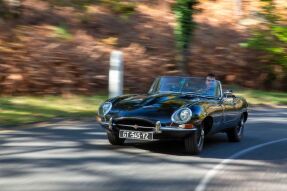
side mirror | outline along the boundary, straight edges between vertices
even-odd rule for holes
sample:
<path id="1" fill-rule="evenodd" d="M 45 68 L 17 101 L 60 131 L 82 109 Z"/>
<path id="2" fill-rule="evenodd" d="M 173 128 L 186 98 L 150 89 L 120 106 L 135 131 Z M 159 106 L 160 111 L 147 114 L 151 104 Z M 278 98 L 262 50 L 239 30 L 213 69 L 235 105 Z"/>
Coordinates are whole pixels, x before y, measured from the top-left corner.
<path id="1" fill-rule="evenodd" d="M 225 98 L 233 98 L 236 96 L 234 95 L 232 90 L 225 90 L 223 94 Z"/>

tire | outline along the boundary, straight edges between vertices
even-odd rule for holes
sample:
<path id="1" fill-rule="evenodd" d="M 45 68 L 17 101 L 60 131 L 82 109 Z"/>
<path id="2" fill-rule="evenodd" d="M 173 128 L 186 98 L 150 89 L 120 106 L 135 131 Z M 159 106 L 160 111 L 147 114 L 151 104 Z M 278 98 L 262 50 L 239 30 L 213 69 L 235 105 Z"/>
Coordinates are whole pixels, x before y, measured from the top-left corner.
<path id="1" fill-rule="evenodd" d="M 185 151 L 190 154 L 195 155 L 197 155 L 202 151 L 204 142 L 204 131 L 203 127 L 199 127 L 196 132 L 189 136 L 185 138 L 184 142 L 185 144 Z"/>
<path id="2" fill-rule="evenodd" d="M 109 141 L 111 145 L 123 145 L 125 141 L 125 139 L 123 139 L 119 138 L 119 136 L 111 132 L 107 132 L 107 136 Z"/>
<path id="3" fill-rule="evenodd" d="M 245 117 L 241 116 L 240 121 L 239 121 L 237 126 L 230 129 L 226 132 L 227 134 L 228 140 L 231 142 L 240 142 L 242 140 L 244 131 L 244 127 L 245 123 L 244 118 Z"/>

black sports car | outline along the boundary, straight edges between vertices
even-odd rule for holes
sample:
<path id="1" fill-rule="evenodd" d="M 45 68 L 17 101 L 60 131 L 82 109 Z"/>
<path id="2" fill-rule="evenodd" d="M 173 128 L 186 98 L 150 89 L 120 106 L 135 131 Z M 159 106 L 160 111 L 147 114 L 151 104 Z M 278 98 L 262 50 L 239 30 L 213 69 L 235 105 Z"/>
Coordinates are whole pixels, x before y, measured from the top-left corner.
<path id="1" fill-rule="evenodd" d="M 233 95 L 231 91 L 222 92 L 222 87 L 220 82 L 215 80 L 208 80 L 204 78 L 192 77 L 172 77 L 164 76 L 156 79 L 152 85 L 148 93 L 144 95 L 124 95 L 109 99 L 100 106 L 97 119 L 106 130 L 109 142 L 114 145 L 122 145 L 126 139 L 130 139 L 151 141 L 155 139 L 179 139 L 184 140 L 186 153 L 197 154 L 201 152 L 204 142 L 204 137 L 207 135 L 222 132 L 226 132 L 229 141 L 238 142 L 243 137 L 244 125 L 248 117 L 247 104 L 246 100 L 242 97 Z"/>

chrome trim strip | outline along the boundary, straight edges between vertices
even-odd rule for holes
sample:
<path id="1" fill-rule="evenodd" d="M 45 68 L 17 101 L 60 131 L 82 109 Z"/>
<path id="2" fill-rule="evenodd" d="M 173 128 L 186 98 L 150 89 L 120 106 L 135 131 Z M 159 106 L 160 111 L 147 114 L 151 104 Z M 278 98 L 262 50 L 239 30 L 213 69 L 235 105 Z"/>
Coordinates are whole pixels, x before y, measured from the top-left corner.
<path id="1" fill-rule="evenodd" d="M 164 127 L 160 127 L 162 128 L 159 130 L 168 131 L 196 131 L 196 128 L 188 129 L 180 128 L 172 126 L 168 126 Z"/>
<path id="2" fill-rule="evenodd" d="M 139 128 L 144 128 L 148 129 L 152 128 L 152 129 L 156 127 L 150 127 L 135 125 L 131 125 L 121 124 L 117 124 L 115 125 L 127 127 L 131 127 L 135 129 Z M 136 127 L 137 128 L 135 128 L 135 127 Z"/>
<path id="3" fill-rule="evenodd" d="M 154 127 L 136 126 L 139 128 L 152 129 L 153 129 L 153 132 L 157 133 L 161 133 L 163 131 L 196 131 L 196 128 L 188 129 L 181 128 L 174 126 L 161 126 L 159 130 L 161 131 L 156 131 L 156 128 Z M 116 124 L 120 126 L 133 127 L 134 129 L 134 125 L 128 125 L 120 124 Z M 105 122 L 102 122 L 101 125 L 104 125 L 109 126 L 109 123 Z M 113 125 L 115 125 L 114 123 Z"/>
<path id="4" fill-rule="evenodd" d="M 149 119 L 137 117 L 119 117 L 115 119 L 115 122 L 118 123 L 119 121 L 119 124 L 121 120 L 135 120 L 144 121 L 152 124 L 155 122 L 150 120 Z"/>

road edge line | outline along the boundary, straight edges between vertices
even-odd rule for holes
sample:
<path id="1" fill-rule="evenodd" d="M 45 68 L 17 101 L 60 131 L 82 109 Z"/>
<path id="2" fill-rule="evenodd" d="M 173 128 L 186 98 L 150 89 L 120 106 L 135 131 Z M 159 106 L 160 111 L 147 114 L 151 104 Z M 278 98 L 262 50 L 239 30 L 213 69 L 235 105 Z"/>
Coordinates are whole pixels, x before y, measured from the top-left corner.
<path id="1" fill-rule="evenodd" d="M 284 139 L 279 139 L 267 142 L 250 147 L 240 151 L 230 156 L 229 158 L 225 159 L 217 165 L 207 172 L 207 174 L 201 179 L 200 183 L 196 186 L 195 191 L 205 191 L 209 183 L 215 176 L 219 171 L 225 167 L 225 165 L 229 163 L 233 160 L 254 150 L 267 146 L 273 144 L 281 142 L 287 141 L 287 138 L 282 138 Z"/>

